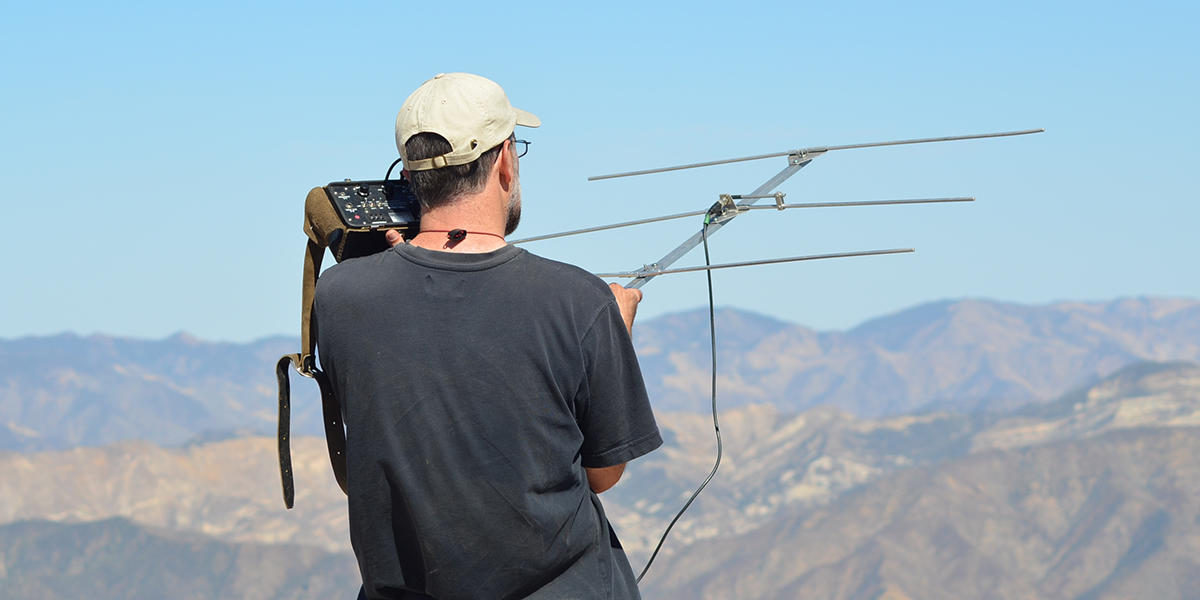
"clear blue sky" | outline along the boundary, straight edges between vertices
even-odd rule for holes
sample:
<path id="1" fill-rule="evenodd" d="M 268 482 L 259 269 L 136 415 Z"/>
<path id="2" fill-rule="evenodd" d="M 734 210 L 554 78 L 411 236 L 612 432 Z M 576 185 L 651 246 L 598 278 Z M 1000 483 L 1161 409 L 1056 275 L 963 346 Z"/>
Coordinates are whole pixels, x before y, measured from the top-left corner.
<path id="1" fill-rule="evenodd" d="M 10 4 L 0 28 L 4 92 L 0 97 L 0 176 L 5 186 L 0 338 L 72 331 L 158 338 L 182 329 L 208 339 L 241 340 L 298 331 L 302 204 L 308 188 L 344 178 L 379 178 L 395 155 L 394 115 L 409 92 L 436 72 L 471 71 L 501 82 L 516 105 L 540 115 L 544 127 L 521 134 L 534 142 L 522 165 L 526 235 L 708 207 L 720 193 L 747 193 L 782 167 L 785 159 L 604 182 L 586 182 L 588 175 L 821 145 L 1043 127 L 1045 134 L 1000 140 L 830 153 L 782 186 L 792 202 L 975 195 L 975 204 L 792 211 L 743 216 L 712 239 L 715 262 L 912 245 L 918 253 L 718 272 L 716 301 L 823 329 L 841 328 L 924 301 L 975 296 L 1028 303 L 1138 295 L 1200 296 L 1196 162 L 1200 162 L 1198 12 L 1195 3 L 736 3 L 326 3 L 42 3 Z M 656 259 L 700 226 L 688 220 L 529 245 L 530 250 L 594 270 L 625 270 Z M 702 275 L 675 275 L 652 282 L 642 307 L 644 318 L 701 306 L 705 299 Z M 702 262 L 698 250 L 682 264 Z"/>

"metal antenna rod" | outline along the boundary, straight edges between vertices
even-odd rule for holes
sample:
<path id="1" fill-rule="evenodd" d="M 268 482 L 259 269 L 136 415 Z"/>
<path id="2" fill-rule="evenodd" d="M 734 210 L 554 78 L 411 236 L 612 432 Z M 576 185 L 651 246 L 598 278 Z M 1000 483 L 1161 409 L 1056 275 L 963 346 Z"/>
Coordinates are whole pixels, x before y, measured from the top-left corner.
<path id="1" fill-rule="evenodd" d="M 827 151 L 938 142 L 1002 137 L 1030 134 L 1044 132 L 1044 128 L 1005 132 L 926 138 L 865 143 L 833 146 L 823 146 L 766 154 L 711 161 L 651 169 L 595 176 L 588 177 L 588 181 L 592 181 L 688 169 L 792 155 L 801 155 L 823 153 Z"/>
<path id="2" fill-rule="evenodd" d="M 511 241 L 510 244 L 518 244 L 593 232 L 662 221 L 697 216 L 705 214 L 707 210 L 699 210 L 673 214 L 664 216 L 647 218 L 611 224 L 578 229 L 529 237 Z"/>
<path id="3" fill-rule="evenodd" d="M 820 208 L 895 205 L 937 203 L 960 202 L 975 201 L 974 197 L 953 197 L 945 198 L 911 199 L 808 203 L 753 206 L 738 206 L 738 212 L 754 210 L 779 210 L 797 208 Z M 650 223 L 697 216 L 706 214 L 708 210 L 699 210 L 663 216 L 654 217 L 535 236 L 511 241 L 512 244 L 518 244 L 570 236 Z M 732 199 L 748 199 L 749 195 L 732 195 Z M 754 199 L 774 198 L 773 194 L 763 196 L 755 196 Z"/>
<path id="4" fill-rule="evenodd" d="M 734 213 L 727 219 L 705 225 L 703 231 L 698 231 L 685 241 L 653 264 L 657 269 L 665 269 L 700 244 L 704 235 L 711 236 L 738 214 Z M 769 190 L 778 189 L 779 185 L 803 168 L 812 162 L 813 158 L 805 158 L 799 155 L 789 155 L 788 165 L 746 196 L 764 196 Z M 634 279 L 626 288 L 641 288 L 656 275 L 648 274 Z M 750 198 L 739 201 L 738 206 L 748 206 L 757 202 L 757 198 Z"/>
<path id="5" fill-rule="evenodd" d="M 670 274 L 760 265 L 813 260 L 906 253 L 915 252 L 914 248 L 905 248 L 901 249 L 891 249 L 799 256 L 786 258 L 768 259 L 711 265 L 658 270 L 651 271 L 654 276 Z M 630 271 L 630 272 L 596 273 L 597 277 L 617 277 L 632 278 L 645 277 L 648 273 L 641 271 Z"/>

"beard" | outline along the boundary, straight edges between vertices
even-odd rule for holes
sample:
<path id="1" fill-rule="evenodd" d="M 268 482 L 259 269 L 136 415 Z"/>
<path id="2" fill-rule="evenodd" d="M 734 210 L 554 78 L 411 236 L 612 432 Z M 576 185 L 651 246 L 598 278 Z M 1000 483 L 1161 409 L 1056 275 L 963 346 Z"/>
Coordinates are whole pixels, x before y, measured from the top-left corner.
<path id="1" fill-rule="evenodd" d="M 515 179 L 510 194 L 507 205 L 506 221 L 504 235 L 507 236 L 513 233 L 518 226 L 520 221 L 521 211 L 521 197 L 519 179 Z"/>

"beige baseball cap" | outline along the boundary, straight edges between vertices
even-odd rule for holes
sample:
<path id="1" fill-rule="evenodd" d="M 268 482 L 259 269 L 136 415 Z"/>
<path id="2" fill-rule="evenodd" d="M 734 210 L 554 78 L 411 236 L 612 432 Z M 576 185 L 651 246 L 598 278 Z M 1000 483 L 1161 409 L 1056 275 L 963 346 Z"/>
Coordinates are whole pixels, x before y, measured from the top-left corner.
<path id="1" fill-rule="evenodd" d="M 484 152 L 502 143 L 514 130 L 516 125 L 539 127 L 541 120 L 531 113 L 512 107 L 503 89 L 493 81 L 477 75 L 465 73 L 441 73 L 426 81 L 408 97 L 399 112 L 396 121 L 396 141 L 405 169 L 412 171 L 427 170 L 470 163 L 475 160 Z M 450 142 L 452 149 L 449 153 L 426 159 L 409 161 L 404 144 L 416 133 L 436 133 Z"/>

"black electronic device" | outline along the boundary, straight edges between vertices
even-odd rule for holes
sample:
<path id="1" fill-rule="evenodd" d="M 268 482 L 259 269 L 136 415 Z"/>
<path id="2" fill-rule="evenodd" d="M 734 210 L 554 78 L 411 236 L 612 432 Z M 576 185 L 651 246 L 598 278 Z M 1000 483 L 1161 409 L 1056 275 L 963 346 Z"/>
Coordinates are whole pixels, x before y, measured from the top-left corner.
<path id="1" fill-rule="evenodd" d="M 389 247 L 384 235 L 386 230 L 400 230 L 402 234 L 417 230 L 419 225 L 420 205 L 407 180 L 402 178 L 393 180 L 352 181 L 348 179 L 327 184 L 323 189 L 344 227 L 333 229 L 325 241 L 338 261 L 376 253 L 385 250 Z"/>

